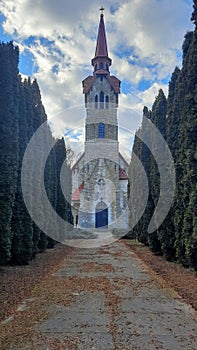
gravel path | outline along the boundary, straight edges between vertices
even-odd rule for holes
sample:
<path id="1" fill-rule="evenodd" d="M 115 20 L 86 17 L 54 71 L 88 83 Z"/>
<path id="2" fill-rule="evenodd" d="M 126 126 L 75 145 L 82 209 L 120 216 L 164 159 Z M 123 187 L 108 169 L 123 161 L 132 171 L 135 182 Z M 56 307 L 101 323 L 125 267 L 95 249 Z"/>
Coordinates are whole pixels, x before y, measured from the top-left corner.
<path id="1" fill-rule="evenodd" d="M 80 283 L 74 294 L 77 300 L 68 307 L 54 306 L 51 311 L 51 317 L 38 327 L 41 331 L 63 340 L 66 333 L 77 340 L 77 349 L 84 350 L 97 349 L 95 350 L 134 349 L 150 350 L 155 349 L 189 349 L 197 349 L 197 326 L 191 311 L 188 306 L 173 298 L 170 292 L 157 287 L 143 267 L 123 243 L 117 242 L 109 247 L 98 249 L 78 250 L 70 261 L 70 266 L 62 267 L 57 274 L 59 278 L 73 277 L 86 280 L 92 279 L 92 291 L 81 287 Z M 103 291 L 100 284 L 97 289 L 96 282 L 103 284 Z"/>
<path id="2" fill-rule="evenodd" d="M 52 275 L 51 280 L 53 285 L 53 278 L 58 289 L 64 288 L 64 297 L 55 295 L 44 307 L 46 311 L 46 316 L 39 319 L 31 325 L 32 336 L 27 336 L 25 344 L 20 347 L 9 347 L 4 349 L 19 350 L 24 349 L 49 350 L 53 349 L 78 350 L 163 350 L 197 350 L 197 333 L 196 314 L 190 307 L 178 300 L 172 290 L 163 289 L 153 280 L 145 266 L 128 248 L 123 242 L 116 242 L 111 245 L 99 248 L 89 249 L 75 249 L 62 268 Z M 37 295 L 37 305 L 40 299 Z M 25 310 L 21 314 L 25 317 Z"/>

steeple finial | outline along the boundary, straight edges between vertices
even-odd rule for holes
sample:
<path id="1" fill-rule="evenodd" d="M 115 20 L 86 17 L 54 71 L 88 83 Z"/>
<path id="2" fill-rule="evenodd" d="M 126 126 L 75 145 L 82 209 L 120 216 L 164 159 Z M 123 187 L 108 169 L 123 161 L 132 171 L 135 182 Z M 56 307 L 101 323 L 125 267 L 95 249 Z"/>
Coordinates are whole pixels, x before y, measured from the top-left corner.
<path id="1" fill-rule="evenodd" d="M 102 16 L 105 9 L 103 6 L 100 8 L 101 14 Z"/>

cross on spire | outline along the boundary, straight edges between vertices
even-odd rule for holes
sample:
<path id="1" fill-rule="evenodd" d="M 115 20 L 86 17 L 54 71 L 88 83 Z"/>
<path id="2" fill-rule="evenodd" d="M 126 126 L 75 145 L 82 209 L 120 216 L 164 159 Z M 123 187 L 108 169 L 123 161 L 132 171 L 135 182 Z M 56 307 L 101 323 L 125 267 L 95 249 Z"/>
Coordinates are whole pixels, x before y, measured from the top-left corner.
<path id="1" fill-rule="evenodd" d="M 105 9 L 103 6 L 100 8 L 101 14 L 102 16 Z"/>

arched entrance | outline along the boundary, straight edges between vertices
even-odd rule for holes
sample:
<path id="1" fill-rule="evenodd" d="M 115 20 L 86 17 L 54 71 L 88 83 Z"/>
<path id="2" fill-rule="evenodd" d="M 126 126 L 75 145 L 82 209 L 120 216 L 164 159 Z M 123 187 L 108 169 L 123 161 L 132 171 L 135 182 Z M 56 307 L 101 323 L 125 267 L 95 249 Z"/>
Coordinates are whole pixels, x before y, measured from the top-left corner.
<path id="1" fill-rule="evenodd" d="M 108 208 L 105 202 L 102 201 L 98 203 L 96 207 L 95 220 L 95 227 L 97 228 L 101 227 L 100 228 L 108 226 Z"/>

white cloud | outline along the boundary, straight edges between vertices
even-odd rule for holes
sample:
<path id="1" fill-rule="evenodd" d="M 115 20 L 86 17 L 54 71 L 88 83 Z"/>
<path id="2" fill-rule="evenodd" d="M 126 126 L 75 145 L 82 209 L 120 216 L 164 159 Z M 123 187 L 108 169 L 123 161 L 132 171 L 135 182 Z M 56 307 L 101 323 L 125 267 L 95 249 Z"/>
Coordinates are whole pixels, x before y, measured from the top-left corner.
<path id="1" fill-rule="evenodd" d="M 168 86 L 166 84 L 158 83 L 154 83 L 150 88 L 144 91 L 139 93 L 139 97 L 140 97 L 143 104 L 144 105 L 150 108 L 154 102 L 157 95 L 158 95 L 159 89 L 161 89 L 165 92 L 164 93 L 166 96 L 167 97 L 168 90 Z"/>
<path id="2" fill-rule="evenodd" d="M 69 106 L 77 106 L 83 104 L 83 99 L 81 82 L 87 75 L 92 74 L 91 59 L 94 55 L 99 17 L 98 10 L 100 6 L 100 0 L 93 1 L 87 0 L 82 1 L 76 0 L 69 1 L 39 0 L 1 0 L 1 10 L 5 17 L 4 30 L 13 35 L 14 40 L 20 44 L 20 51 L 29 50 L 33 55 L 36 69 L 34 75 L 37 79 L 41 90 L 42 99 L 49 117 L 58 136 L 68 128 L 78 128 L 79 121 L 84 120 L 85 116 L 83 108 L 76 107 L 68 110 Z M 190 18 L 192 10 L 192 0 L 134 0 L 120 1 L 106 0 L 104 4 L 109 54 L 113 61 L 111 72 L 116 74 L 118 78 L 128 83 L 131 88 L 126 93 L 122 93 L 119 103 L 123 106 L 119 117 L 120 125 L 130 130 L 134 131 L 140 122 L 144 104 L 150 108 L 160 87 L 167 93 L 167 86 L 162 80 L 168 78 L 175 66 L 180 63 L 177 53 L 180 52 L 185 32 L 191 28 Z M 150 82 L 149 88 L 144 91 L 138 90 L 138 84 L 144 80 Z M 115 9 L 116 13 L 110 13 L 109 8 Z M 126 143 L 125 136 L 121 136 L 121 141 Z M 133 112 L 127 114 L 129 108 Z M 77 143 L 74 137 L 72 143 Z M 82 142 L 82 138 L 78 141 Z"/>

